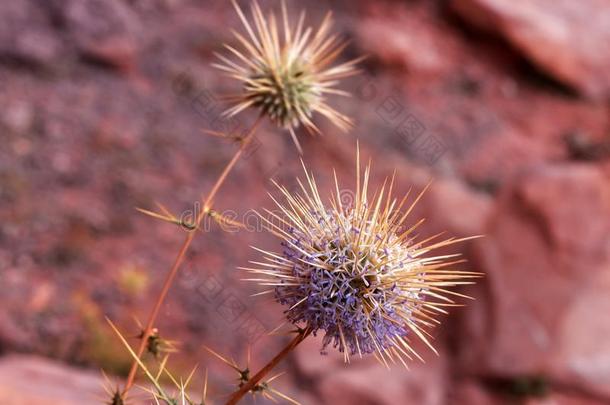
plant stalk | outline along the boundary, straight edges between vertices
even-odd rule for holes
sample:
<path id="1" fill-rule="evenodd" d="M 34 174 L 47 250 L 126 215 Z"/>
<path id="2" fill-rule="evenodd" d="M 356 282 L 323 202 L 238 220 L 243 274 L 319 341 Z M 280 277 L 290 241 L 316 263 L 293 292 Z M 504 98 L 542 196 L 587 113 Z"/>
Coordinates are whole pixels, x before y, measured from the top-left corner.
<path id="1" fill-rule="evenodd" d="M 299 332 L 295 338 L 286 346 L 270 361 L 260 370 L 237 390 L 238 391 L 234 392 L 226 403 L 226 405 L 235 405 L 250 391 L 257 386 L 266 375 L 270 372 L 312 332 L 308 328 Z"/>
<path id="2" fill-rule="evenodd" d="M 207 196 L 203 201 L 203 210 L 197 216 L 193 230 L 188 232 L 174 261 L 172 266 L 166 276 L 161 290 L 149 317 L 143 332 L 141 336 L 141 340 L 136 353 L 138 358 L 141 358 L 153 329 L 161 308 L 177 274 L 202 220 L 209 212 L 214 199 L 229 174 L 242 155 L 245 149 L 251 141 L 264 116 L 260 115 L 255 122 L 246 135 L 242 138 L 240 147 L 225 168 L 214 184 L 211 190 Z M 138 365 L 137 360 L 132 363 L 122 394 L 125 398 L 127 393 L 134 383 Z"/>

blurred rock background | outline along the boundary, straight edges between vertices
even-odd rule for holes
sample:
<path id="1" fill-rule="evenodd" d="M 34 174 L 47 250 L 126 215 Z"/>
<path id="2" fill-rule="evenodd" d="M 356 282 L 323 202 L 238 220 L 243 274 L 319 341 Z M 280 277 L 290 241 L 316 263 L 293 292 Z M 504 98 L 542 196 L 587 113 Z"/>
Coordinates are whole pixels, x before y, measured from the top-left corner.
<path id="1" fill-rule="evenodd" d="M 373 159 L 375 183 L 397 170 L 399 194 L 435 181 L 413 218 L 427 217 L 422 235 L 443 231 L 459 237 L 485 233 L 486 238 L 460 246 L 472 269 L 485 273 L 485 278 L 467 291 L 477 300 L 455 310 L 434 333 L 441 357 L 422 348 L 425 364 L 413 363 L 409 372 L 396 367 L 389 372 L 370 358 L 345 366 L 336 355 L 318 356 L 320 340 L 309 340 L 279 369 L 287 373 L 276 381 L 278 389 L 306 404 L 568 404 L 610 404 L 610 3 L 606 0 L 336 0 L 287 3 L 294 18 L 302 6 L 314 26 L 330 8 L 337 19 L 336 31 L 351 40 L 345 58 L 369 54 L 361 75 L 342 83 L 354 96 L 332 102 L 357 120 L 355 130 L 345 136 L 319 118 L 324 137 L 300 135 L 305 159 L 323 187 L 331 184 L 330 169 L 335 167 L 346 189 L 354 184 L 355 139 L 359 140 L 364 157 Z M 207 191 L 238 145 L 202 134 L 202 129 L 223 129 L 221 94 L 235 87 L 209 66 L 223 42 L 234 43 L 229 28 L 242 29 L 229 2 L 218 0 L 14 0 L 0 2 L 0 303 L 0 404 L 98 404 L 101 393 L 99 369 L 124 376 L 130 361 L 103 318 L 110 316 L 129 337 L 139 332 L 135 318 L 143 321 L 184 235 L 179 228 L 138 214 L 133 207 L 154 208 L 157 200 L 176 213 L 192 214 L 201 208 L 194 203 Z M 297 153 L 288 135 L 266 125 L 218 198 L 217 208 L 252 225 L 247 231 L 223 230 L 212 222 L 198 238 L 158 323 L 162 336 L 180 341 L 180 351 L 170 362 L 172 370 L 185 374 L 196 364 L 211 371 L 212 396 L 220 402 L 236 376 L 206 352 L 204 344 L 245 364 L 248 345 L 252 347 L 252 369 L 261 366 L 287 338 L 261 335 L 281 323 L 282 309 L 272 302 L 249 296 L 259 289 L 244 282 L 237 267 L 256 257 L 249 244 L 272 248 L 275 242 L 259 230 L 250 210 L 270 207 L 271 178 L 292 187 L 301 170 Z M 247 126 L 255 117 L 244 113 L 237 124 Z M 279 6 L 278 1 L 260 1 L 265 10 Z"/>

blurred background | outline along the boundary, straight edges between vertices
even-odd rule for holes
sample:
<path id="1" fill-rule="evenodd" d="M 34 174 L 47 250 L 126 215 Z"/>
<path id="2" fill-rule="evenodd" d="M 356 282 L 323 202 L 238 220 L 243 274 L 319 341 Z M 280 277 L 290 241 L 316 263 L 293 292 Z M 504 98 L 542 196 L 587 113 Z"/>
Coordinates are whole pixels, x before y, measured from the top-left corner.
<path id="1" fill-rule="evenodd" d="M 305 404 L 569 404 L 610 404 L 610 3 L 606 0 L 462 0 L 288 1 L 293 20 L 304 7 L 310 24 L 317 25 L 328 9 L 335 13 L 335 31 L 351 41 L 343 59 L 368 54 L 360 75 L 341 82 L 354 96 L 332 100 L 334 107 L 356 119 L 355 130 L 343 135 L 322 118 L 316 119 L 325 136 L 312 137 L 300 131 L 304 160 L 325 190 L 331 186 L 330 169 L 336 168 L 343 188 L 355 187 L 355 142 L 359 140 L 363 158 L 372 160 L 374 185 L 397 170 L 397 196 L 434 182 L 411 219 L 426 218 L 421 235 L 445 231 L 452 236 L 487 235 L 483 239 L 451 247 L 450 252 L 463 252 L 469 268 L 486 274 L 475 287 L 461 290 L 477 299 L 453 311 L 433 333 L 440 357 L 420 346 L 425 363 L 413 362 L 407 371 L 398 366 L 389 371 L 371 358 L 345 365 L 335 353 L 319 356 L 320 338 L 307 340 L 277 369 L 287 373 L 273 382 L 275 388 Z M 196 205 L 239 146 L 229 141 L 205 135 L 203 129 L 223 129 L 221 94 L 236 88 L 209 65 L 224 43 L 235 44 L 229 28 L 242 29 L 229 1 L 178 0 L 12 0 L 0 2 L 0 404 L 94 404 L 102 401 L 100 368 L 120 378 L 126 374 L 131 360 L 103 317 L 110 317 L 134 344 L 185 233 L 179 227 L 141 215 L 134 207 L 154 209 L 157 201 L 178 215 L 192 215 L 202 208 Z M 282 307 L 268 300 L 250 296 L 260 289 L 245 282 L 237 267 L 258 256 L 249 245 L 275 249 L 277 242 L 257 227 L 250 210 L 271 207 L 272 179 L 291 187 L 302 172 L 297 151 L 288 135 L 265 123 L 219 195 L 215 208 L 252 226 L 239 231 L 209 223 L 197 238 L 157 323 L 161 336 L 179 342 L 179 351 L 169 359 L 170 370 L 185 376 L 198 363 L 193 389 L 199 391 L 206 367 L 210 370 L 211 398 L 220 404 L 238 376 L 205 350 L 205 345 L 246 365 L 248 347 L 252 348 L 250 368 L 259 369 L 287 340 L 287 336 L 264 336 L 282 321 Z M 250 112 L 238 116 L 238 125 L 250 126 L 256 116 Z M 279 9 L 279 1 L 260 1 L 264 10 Z"/>

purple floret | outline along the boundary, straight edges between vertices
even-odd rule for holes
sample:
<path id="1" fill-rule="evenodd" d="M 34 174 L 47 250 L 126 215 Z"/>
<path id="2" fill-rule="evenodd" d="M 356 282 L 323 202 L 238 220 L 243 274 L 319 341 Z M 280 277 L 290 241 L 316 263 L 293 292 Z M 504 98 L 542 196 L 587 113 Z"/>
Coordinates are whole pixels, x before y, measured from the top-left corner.
<path id="1" fill-rule="evenodd" d="M 405 300 L 402 292 L 395 284 L 391 286 L 382 284 L 375 275 L 376 270 L 365 260 L 361 260 L 359 265 L 345 265 L 350 250 L 340 248 L 341 234 L 331 237 L 325 235 L 316 241 L 306 241 L 304 235 L 298 235 L 294 229 L 288 230 L 301 247 L 302 245 L 325 247 L 315 254 L 324 256 L 324 261 L 332 270 L 324 269 L 301 261 L 312 262 L 312 254 L 306 255 L 289 244 L 284 244 L 284 257 L 295 263 L 292 269 L 292 273 L 298 285 L 277 286 L 275 293 L 278 302 L 289 307 L 285 312 L 289 321 L 295 324 L 306 324 L 314 334 L 320 330 L 325 331 L 322 352 L 331 344 L 341 352 L 348 350 L 351 355 L 360 353 L 364 354 L 386 349 L 394 346 L 395 337 L 405 337 L 409 328 L 404 319 L 397 314 L 395 308 Z"/>

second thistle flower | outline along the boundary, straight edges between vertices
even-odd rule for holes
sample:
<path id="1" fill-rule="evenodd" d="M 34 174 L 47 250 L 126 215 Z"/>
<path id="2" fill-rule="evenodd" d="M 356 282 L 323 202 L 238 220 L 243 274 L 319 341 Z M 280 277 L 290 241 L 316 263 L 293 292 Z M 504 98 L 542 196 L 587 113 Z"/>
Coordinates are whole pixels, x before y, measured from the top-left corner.
<path id="1" fill-rule="evenodd" d="M 230 117 L 250 107 L 257 108 L 275 124 L 284 129 L 288 129 L 296 145 L 301 150 L 294 131 L 301 124 L 311 132 L 320 132 L 312 120 L 313 113 L 320 113 L 345 132 L 352 126 L 351 119 L 337 111 L 326 102 L 325 96 L 329 94 L 348 95 L 348 93 L 334 88 L 337 80 L 357 73 L 354 67 L 358 60 L 331 66 L 346 45 L 337 36 L 329 33 L 332 23 L 331 13 L 327 14 L 317 31 L 304 25 L 304 13 L 301 14 L 296 27 L 291 26 L 284 2 L 282 2 L 282 23 L 279 29 L 274 13 L 265 18 L 258 4 L 254 2 L 251 8 L 253 23 L 248 20 L 235 1 L 234 5 L 246 31 L 246 36 L 234 31 L 233 33 L 243 49 L 239 50 L 229 45 L 224 46 L 238 59 L 234 61 L 222 55 L 217 55 L 223 63 L 213 65 L 242 83 L 242 91 L 228 98 L 236 104 L 226 112 Z"/>

